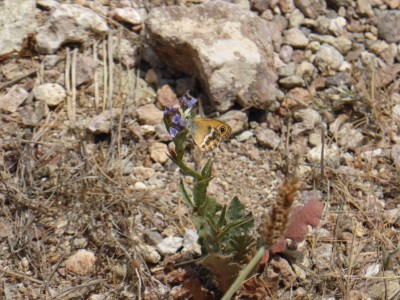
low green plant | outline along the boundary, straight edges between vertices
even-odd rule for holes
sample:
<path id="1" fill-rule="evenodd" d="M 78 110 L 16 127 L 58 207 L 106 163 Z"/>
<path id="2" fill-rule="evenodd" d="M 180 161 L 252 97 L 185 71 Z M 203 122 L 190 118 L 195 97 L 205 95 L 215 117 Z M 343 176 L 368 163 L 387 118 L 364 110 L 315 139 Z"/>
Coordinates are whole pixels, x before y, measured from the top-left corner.
<path id="1" fill-rule="evenodd" d="M 189 167 L 184 160 L 186 145 L 189 133 L 193 134 L 193 127 L 189 126 L 196 114 L 196 99 L 183 97 L 180 101 L 180 107 L 170 107 L 164 111 L 164 123 L 173 140 L 175 147 L 169 154 L 170 159 L 178 166 L 183 173 L 194 178 L 194 184 L 190 193 L 181 178 L 179 186 L 183 197 L 191 211 L 191 217 L 199 236 L 198 241 L 201 247 L 204 258 L 202 264 L 212 272 L 219 288 L 225 293 L 223 300 L 228 300 L 240 289 L 245 279 L 253 272 L 262 259 L 261 265 L 266 265 L 271 254 L 284 252 L 286 248 L 286 238 L 299 242 L 303 241 L 308 229 L 307 225 L 317 226 L 322 214 L 324 205 L 317 200 L 310 200 L 305 205 L 297 207 L 291 211 L 301 184 L 297 179 L 286 179 L 279 189 L 275 200 L 271 205 L 269 212 L 264 215 L 263 220 L 258 228 L 254 229 L 254 220 L 251 213 L 246 213 L 244 206 L 237 197 L 233 198 L 229 204 L 223 206 L 207 193 L 208 186 L 212 178 L 212 159 L 208 160 L 199 172 Z M 259 284 L 255 275 L 253 285 L 256 290 L 258 285 L 266 293 L 270 293 L 270 289 L 264 289 L 265 282 L 260 280 Z M 193 293 L 198 293 L 198 289 L 194 289 Z M 244 263 L 248 264 L 242 268 Z"/>
<path id="2" fill-rule="evenodd" d="M 192 219 L 198 233 L 199 237 L 198 241 L 201 246 L 203 255 L 214 253 L 234 256 L 236 261 L 240 261 L 246 253 L 246 249 L 250 246 L 253 241 L 250 233 L 254 226 L 253 217 L 251 213 L 246 213 L 244 206 L 237 197 L 233 198 L 231 202 L 227 205 L 222 205 L 207 193 L 207 189 L 212 178 L 212 159 L 208 160 L 199 172 L 189 167 L 184 161 L 184 157 L 189 130 L 186 125 L 196 114 L 195 104 L 197 102 L 195 98 L 189 99 L 183 96 L 180 100 L 180 107 L 168 107 L 164 113 L 164 122 L 167 129 L 171 135 L 175 146 L 175 150 L 170 150 L 169 157 L 180 169 L 186 175 L 191 176 L 194 180 L 194 185 L 190 194 L 182 179 L 180 181 L 180 188 L 183 198 L 187 204 L 191 211 Z"/>

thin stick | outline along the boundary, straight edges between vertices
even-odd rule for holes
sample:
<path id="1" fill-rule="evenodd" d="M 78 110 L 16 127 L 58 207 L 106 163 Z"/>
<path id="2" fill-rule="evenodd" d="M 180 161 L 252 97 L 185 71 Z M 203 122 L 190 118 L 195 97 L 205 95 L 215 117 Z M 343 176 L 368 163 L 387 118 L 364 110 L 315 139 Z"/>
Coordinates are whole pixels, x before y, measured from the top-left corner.
<path id="1" fill-rule="evenodd" d="M 108 88 L 108 76 L 107 57 L 107 42 L 105 39 L 102 44 L 103 48 L 103 97 L 102 110 L 104 111 L 106 107 L 106 103 Z"/>
<path id="2" fill-rule="evenodd" d="M 5 269 L 0 269 L 0 272 L 4 273 L 8 275 L 13 276 L 20 278 L 22 278 L 29 281 L 40 284 L 44 284 L 44 282 L 34 278 L 28 276 L 20 273 Z"/>
<path id="3" fill-rule="evenodd" d="M 108 67 L 109 73 L 108 88 L 109 86 L 108 95 L 108 100 L 107 98 L 108 103 L 107 108 L 110 109 L 112 108 L 113 84 L 113 69 L 114 65 L 113 60 L 113 53 L 114 51 L 113 46 L 112 33 L 111 29 L 108 33 L 108 56 L 107 54 L 108 60 Z"/>
<path id="4" fill-rule="evenodd" d="M 36 74 L 37 70 L 32 70 L 34 71 L 31 71 L 14 79 L 4 83 L 0 84 L 0 91 L 7 87 L 11 86 L 28 77 L 33 76 L 31 75 Z"/>
<path id="5" fill-rule="evenodd" d="M 65 73 L 65 86 L 67 94 L 67 114 L 69 119 L 71 120 L 71 96 L 70 77 L 70 72 L 71 64 L 70 53 L 69 48 L 66 48 L 66 54 Z"/>
<path id="6" fill-rule="evenodd" d="M 98 280 L 97 280 L 83 284 L 68 288 L 63 291 L 56 296 L 51 299 L 58 299 L 75 290 L 88 287 L 99 284 L 107 281 L 105 280 L 107 279 L 100 279 Z"/>
<path id="7" fill-rule="evenodd" d="M 98 109 L 99 107 L 99 92 L 98 73 L 97 68 L 96 66 L 94 77 L 94 84 L 95 92 L 94 90 L 95 96 L 95 108 Z M 93 44 L 93 58 L 96 63 L 98 62 L 98 58 L 97 51 L 98 43 L 96 42 L 94 43 Z"/>
<path id="8" fill-rule="evenodd" d="M 320 128 L 321 130 L 321 157 L 320 161 L 321 175 L 321 181 L 323 181 L 325 177 L 325 172 L 324 167 L 325 163 L 324 160 L 325 136 L 324 128 L 321 124 Z"/>
<path id="9" fill-rule="evenodd" d="M 72 56 L 71 76 L 71 86 L 72 90 L 71 107 L 72 111 L 71 112 L 72 116 L 72 120 L 73 126 L 75 125 L 76 113 L 76 99 L 77 95 L 76 90 L 76 72 L 77 56 L 78 50 L 76 47 L 73 51 Z"/>
<path id="10" fill-rule="evenodd" d="M 141 295 L 142 283 L 142 279 L 141 277 L 138 269 L 135 269 L 136 274 L 138 278 L 138 300 L 141 300 L 142 299 Z"/>

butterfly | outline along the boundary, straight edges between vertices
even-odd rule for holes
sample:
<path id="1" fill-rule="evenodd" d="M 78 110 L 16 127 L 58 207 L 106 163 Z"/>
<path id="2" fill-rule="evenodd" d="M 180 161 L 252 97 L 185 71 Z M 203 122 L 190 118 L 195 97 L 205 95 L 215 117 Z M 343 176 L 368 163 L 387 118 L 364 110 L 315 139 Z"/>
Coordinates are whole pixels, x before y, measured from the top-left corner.
<path id="1" fill-rule="evenodd" d="M 192 136 L 194 141 L 199 147 L 201 151 L 206 152 L 210 151 L 216 148 L 222 140 L 226 139 L 230 135 L 232 130 L 229 125 L 221 121 L 213 119 L 200 117 L 192 117 L 188 122 L 188 129 Z"/>

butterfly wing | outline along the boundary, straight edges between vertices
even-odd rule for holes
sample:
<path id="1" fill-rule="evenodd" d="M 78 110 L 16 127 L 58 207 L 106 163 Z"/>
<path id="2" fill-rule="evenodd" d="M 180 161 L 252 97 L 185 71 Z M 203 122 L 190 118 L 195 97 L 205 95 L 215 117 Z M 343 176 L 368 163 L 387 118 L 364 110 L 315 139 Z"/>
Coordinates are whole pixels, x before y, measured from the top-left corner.
<path id="1" fill-rule="evenodd" d="M 231 131 L 231 127 L 227 124 L 221 121 L 207 118 L 196 117 L 192 119 L 193 124 L 191 132 L 195 143 L 199 146 L 201 151 L 206 152 L 210 151 L 217 147 L 219 143 L 230 135 Z"/>

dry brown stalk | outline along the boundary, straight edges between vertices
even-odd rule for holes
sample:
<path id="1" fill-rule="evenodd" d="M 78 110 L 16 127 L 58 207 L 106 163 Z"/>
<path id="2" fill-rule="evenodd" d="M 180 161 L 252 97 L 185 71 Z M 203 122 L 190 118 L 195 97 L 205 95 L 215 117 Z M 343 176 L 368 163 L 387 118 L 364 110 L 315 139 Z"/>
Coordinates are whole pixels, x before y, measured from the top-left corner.
<path id="1" fill-rule="evenodd" d="M 262 225 L 260 230 L 263 243 L 267 249 L 271 249 L 277 242 L 283 238 L 285 230 L 286 230 L 288 223 L 290 212 L 296 197 L 295 198 L 296 194 L 300 187 L 300 181 L 296 179 L 291 180 L 286 180 L 280 188 L 275 202 L 273 204 L 269 212 L 268 220 Z"/>

